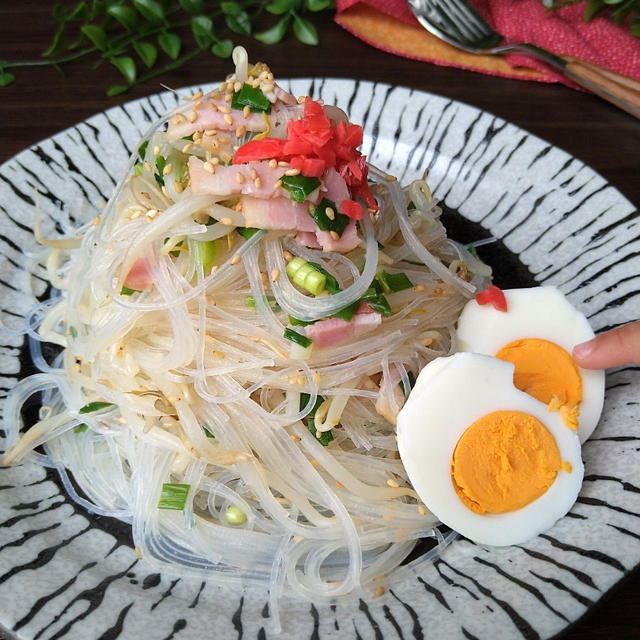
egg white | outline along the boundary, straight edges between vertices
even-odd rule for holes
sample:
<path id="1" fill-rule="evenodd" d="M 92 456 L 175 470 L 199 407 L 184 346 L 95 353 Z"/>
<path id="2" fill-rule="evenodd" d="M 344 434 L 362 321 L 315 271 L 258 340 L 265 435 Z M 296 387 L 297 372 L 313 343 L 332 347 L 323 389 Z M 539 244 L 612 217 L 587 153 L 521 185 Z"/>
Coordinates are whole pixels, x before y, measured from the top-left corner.
<path id="1" fill-rule="evenodd" d="M 507 306 L 507 312 L 498 311 L 490 304 L 480 305 L 474 300 L 469 301 L 464 307 L 457 324 L 457 346 L 458 350 L 494 355 L 504 346 L 515 340 L 526 338 L 541 338 L 564 348 L 570 355 L 574 346 L 595 336 L 585 316 L 576 309 L 555 286 L 529 288 L 504 290 Z M 581 443 L 586 441 L 596 427 L 602 412 L 604 397 L 604 372 L 600 370 L 588 370 L 578 367 L 583 383 L 583 399 L 580 405 L 579 426 L 578 431 Z"/>
<path id="2" fill-rule="evenodd" d="M 513 364 L 489 356 L 472 353 L 458 353 L 452 356 L 437 359 L 422 370 L 408 399 L 398 416 L 397 429 L 399 452 L 410 481 L 427 508 L 443 523 L 476 543 L 498 546 L 520 544 L 547 530 L 572 507 L 580 490 L 584 472 L 578 435 L 565 426 L 557 412 L 548 412 L 545 405 L 513 386 Z M 555 438 L 562 460 L 571 463 L 571 473 L 560 469 L 554 482 L 544 494 L 521 509 L 501 514 L 478 514 L 469 509 L 458 497 L 451 476 L 451 463 L 456 444 L 467 428 L 484 415 L 499 410 L 520 411 L 534 416 L 544 424 Z"/>

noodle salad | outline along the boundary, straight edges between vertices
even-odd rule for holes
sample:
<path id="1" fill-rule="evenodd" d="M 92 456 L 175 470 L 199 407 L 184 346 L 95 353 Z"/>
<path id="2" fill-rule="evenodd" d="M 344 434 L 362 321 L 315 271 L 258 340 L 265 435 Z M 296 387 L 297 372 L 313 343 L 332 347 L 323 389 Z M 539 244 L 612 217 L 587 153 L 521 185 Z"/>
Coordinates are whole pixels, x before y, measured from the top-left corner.
<path id="1" fill-rule="evenodd" d="M 267 589 L 274 604 L 283 593 L 326 602 L 357 593 L 374 593 L 379 576 L 391 573 L 409 554 L 419 539 L 433 537 L 436 549 L 447 541 L 409 483 L 398 453 L 394 422 L 420 369 L 434 358 L 455 352 L 453 326 L 465 302 L 488 283 L 491 271 L 464 247 L 447 238 L 438 207 L 424 179 L 403 187 L 391 176 L 367 164 L 359 149 L 363 133 L 340 109 L 284 92 L 265 63 L 251 65 L 243 48 L 235 48 L 235 72 L 208 95 L 196 94 L 154 125 L 135 154 L 102 215 L 78 229 L 75 236 L 46 239 L 35 224 L 35 237 L 50 248 L 47 267 L 54 294 L 30 314 L 26 328 L 37 373 L 19 382 L 7 398 L 5 417 L 7 444 L 3 465 L 31 462 L 57 468 L 70 495 L 87 510 L 131 523 L 137 554 L 166 571 L 194 576 L 225 585 L 252 585 Z M 41 398 L 39 422 L 25 429 L 22 410 L 33 394 Z M 60 346 L 51 364 L 42 357 L 41 342 Z"/>

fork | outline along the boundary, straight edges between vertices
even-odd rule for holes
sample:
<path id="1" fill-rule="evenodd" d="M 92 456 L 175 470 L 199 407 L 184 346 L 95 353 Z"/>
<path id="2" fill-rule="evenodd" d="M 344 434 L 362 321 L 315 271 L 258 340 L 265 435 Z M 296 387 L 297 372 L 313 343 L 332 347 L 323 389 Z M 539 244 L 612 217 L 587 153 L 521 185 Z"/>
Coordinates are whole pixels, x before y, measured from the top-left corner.
<path id="1" fill-rule="evenodd" d="M 493 54 L 520 53 L 539 60 L 559 71 L 579 85 L 610 102 L 637 118 L 640 118 L 640 82 L 628 77 L 571 56 L 559 56 L 530 43 L 503 43 L 504 37 L 490 27 L 476 9 L 464 0 L 408 0 L 409 5 L 418 21 L 433 35 L 458 48 L 474 54 Z"/>

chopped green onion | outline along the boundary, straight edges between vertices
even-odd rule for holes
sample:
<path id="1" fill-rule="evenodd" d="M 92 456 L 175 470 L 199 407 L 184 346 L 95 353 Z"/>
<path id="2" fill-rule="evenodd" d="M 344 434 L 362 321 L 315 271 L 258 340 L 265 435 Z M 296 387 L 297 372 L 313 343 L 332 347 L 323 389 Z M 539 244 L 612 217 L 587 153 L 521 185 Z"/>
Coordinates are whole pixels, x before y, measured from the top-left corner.
<path id="1" fill-rule="evenodd" d="M 281 311 L 281 309 L 277 302 L 273 296 L 267 296 L 267 302 L 271 309 L 276 313 Z M 256 308 L 256 303 L 254 297 L 251 295 L 247 295 L 245 298 L 245 306 L 252 308 Z"/>
<path id="2" fill-rule="evenodd" d="M 411 390 L 415 385 L 415 377 L 413 373 L 414 372 L 409 371 L 407 374 L 409 381 L 409 390 L 405 389 L 404 384 L 402 380 L 400 380 L 399 385 L 402 390 L 405 397 L 406 398 L 409 394 Z"/>
<path id="3" fill-rule="evenodd" d="M 88 429 L 88 425 L 86 423 L 82 423 L 74 429 L 74 433 L 81 433 L 87 430 Z"/>
<path id="4" fill-rule="evenodd" d="M 97 402 L 92 402 L 85 405 L 79 409 L 78 414 L 85 414 L 98 411 L 110 407 L 115 406 L 113 403 L 96 401 Z"/>
<path id="5" fill-rule="evenodd" d="M 284 338 L 289 340 L 305 348 L 308 348 L 312 344 L 312 340 L 288 327 L 284 331 Z"/>
<path id="6" fill-rule="evenodd" d="M 237 506 L 232 504 L 226 509 L 225 514 L 225 518 L 227 522 L 232 525 L 239 525 L 244 523 L 247 521 L 247 517 L 245 513 Z"/>
<path id="7" fill-rule="evenodd" d="M 183 511 L 190 488 L 190 484 L 185 484 L 163 483 L 159 501 L 158 502 L 157 509 L 179 510 Z"/>
<path id="8" fill-rule="evenodd" d="M 77 331 L 74 326 L 70 326 L 69 329 L 69 333 L 73 339 L 77 338 L 78 334 Z"/>
<path id="9" fill-rule="evenodd" d="M 341 309 L 337 312 L 332 315 L 332 317 L 336 317 L 344 320 L 348 323 L 350 321 L 360 305 L 360 299 Z"/>
<path id="10" fill-rule="evenodd" d="M 396 292 L 412 288 L 413 284 L 404 272 L 400 272 L 395 274 L 391 274 L 383 270 L 376 274 L 375 278 L 382 288 L 382 292 L 387 293 Z"/>
<path id="11" fill-rule="evenodd" d="M 292 200 L 299 203 L 303 203 L 309 194 L 310 194 L 321 185 L 321 181 L 317 178 L 313 177 L 309 177 L 301 175 L 289 176 L 284 175 L 281 179 L 282 187 L 288 191 Z"/>
<path id="12" fill-rule="evenodd" d="M 322 432 L 320 437 L 317 436 L 317 430 L 315 424 L 315 415 L 318 409 L 325 399 L 321 396 L 317 396 L 316 402 L 306 418 L 307 422 L 307 426 L 310 432 L 324 446 L 326 446 L 335 438 L 330 430 Z M 299 409 L 302 410 L 309 402 L 310 395 L 305 393 L 300 393 L 300 400 Z"/>
<path id="13" fill-rule="evenodd" d="M 350 218 L 344 214 L 339 213 L 335 203 L 323 197 L 321 202 L 317 205 L 309 208 L 309 213 L 319 227 L 323 231 L 336 231 L 340 237 L 349 223 Z M 333 220 L 327 214 L 328 209 L 333 210 Z"/>
<path id="14" fill-rule="evenodd" d="M 258 228 L 254 228 L 250 227 L 242 228 L 239 227 L 235 229 L 239 234 L 247 240 L 251 238 L 254 234 L 260 231 L 260 229 Z"/>
<path id="15" fill-rule="evenodd" d="M 301 320 L 298 319 L 290 315 L 288 316 L 289 320 L 289 321 L 292 326 L 306 326 L 310 324 L 313 324 L 313 322 L 309 322 Z"/>
<path id="16" fill-rule="evenodd" d="M 134 293 L 140 292 L 140 290 L 132 289 L 125 286 L 123 286 L 120 291 L 120 295 L 124 295 L 128 296 L 133 294 Z"/>
<path id="17" fill-rule="evenodd" d="M 316 296 L 324 291 L 327 279 L 325 275 L 319 271 L 310 263 L 300 257 L 295 257 L 287 263 L 286 272 L 293 282 L 295 284 Z"/>
<path id="18" fill-rule="evenodd" d="M 203 427 L 203 430 L 207 438 L 214 439 L 215 439 L 215 437 L 207 428 Z"/>
<path id="19" fill-rule="evenodd" d="M 325 288 L 329 293 L 334 294 L 339 292 L 340 290 L 337 279 L 320 265 L 314 262 L 309 261 L 308 264 L 315 268 L 316 270 L 325 275 L 326 279 Z"/>
<path id="20" fill-rule="evenodd" d="M 467 250 L 472 256 L 479 259 L 479 254 L 478 256 L 477 248 L 474 246 L 470 246 L 472 247 L 468 247 Z"/>
<path id="21" fill-rule="evenodd" d="M 189 141 L 193 141 L 194 139 L 193 134 L 190 134 L 190 135 L 182 137 L 183 140 Z"/>
<path id="22" fill-rule="evenodd" d="M 138 148 L 138 154 L 141 160 L 144 161 L 146 153 L 146 150 L 148 146 L 149 142 L 149 140 L 145 140 Z"/>
<path id="23" fill-rule="evenodd" d="M 269 100 L 261 90 L 245 83 L 239 91 L 233 94 L 231 105 L 233 109 L 243 110 L 244 106 L 248 106 L 252 112 L 260 112 L 271 113 L 271 104 Z"/>
<path id="24" fill-rule="evenodd" d="M 377 311 L 386 316 L 391 315 L 391 308 L 386 298 L 373 287 L 370 287 L 365 293 L 362 298 L 373 310 Z"/>
<path id="25" fill-rule="evenodd" d="M 164 174 L 163 172 L 166 165 L 166 159 L 162 156 L 159 155 L 156 160 L 156 167 L 158 171 L 154 176 L 159 187 L 164 186 Z"/>
<path id="26" fill-rule="evenodd" d="M 134 171 L 136 175 L 141 176 L 143 171 L 143 163 L 136 163 L 134 166 Z"/>
<path id="27" fill-rule="evenodd" d="M 203 270 L 206 273 L 210 271 L 212 267 L 217 261 L 227 245 L 226 238 L 220 238 L 210 241 L 193 241 L 194 253 L 194 259 L 197 264 L 202 264 Z"/>

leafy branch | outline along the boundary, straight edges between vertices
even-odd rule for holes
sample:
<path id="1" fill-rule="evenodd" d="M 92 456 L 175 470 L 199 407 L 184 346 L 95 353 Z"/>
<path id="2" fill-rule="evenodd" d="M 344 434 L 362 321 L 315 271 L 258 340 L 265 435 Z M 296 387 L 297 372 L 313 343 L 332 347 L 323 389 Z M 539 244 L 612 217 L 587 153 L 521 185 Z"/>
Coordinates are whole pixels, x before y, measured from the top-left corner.
<path id="1" fill-rule="evenodd" d="M 209 52 L 221 58 L 227 58 L 232 54 L 234 34 L 252 37 L 265 44 L 275 44 L 281 41 L 291 29 L 297 39 L 307 45 L 318 45 L 318 32 L 307 14 L 334 8 L 334 0 L 255 0 L 233 1 L 189 0 L 84 0 L 72 5 L 57 3 L 51 12 L 57 27 L 49 45 L 38 60 L 16 61 L 0 60 L 0 87 L 9 86 L 15 79 L 14 71 L 21 67 L 50 66 L 63 73 L 62 65 L 87 56 L 95 60 L 94 69 L 106 62 L 114 66 L 124 78 L 124 82 L 109 87 L 106 94 L 113 96 L 123 93 L 136 84 L 180 67 L 187 61 L 204 52 Z M 278 18 L 276 22 L 265 30 L 254 32 L 257 18 L 265 15 L 264 11 Z"/>
<path id="2" fill-rule="evenodd" d="M 586 0 L 584 15 L 585 22 L 589 22 L 597 15 L 604 14 L 612 20 L 618 25 L 627 25 L 631 34 L 636 37 L 640 37 L 640 0 Z M 551 10 L 584 2 L 584 0 L 542 0 L 543 5 L 547 8 Z"/>

